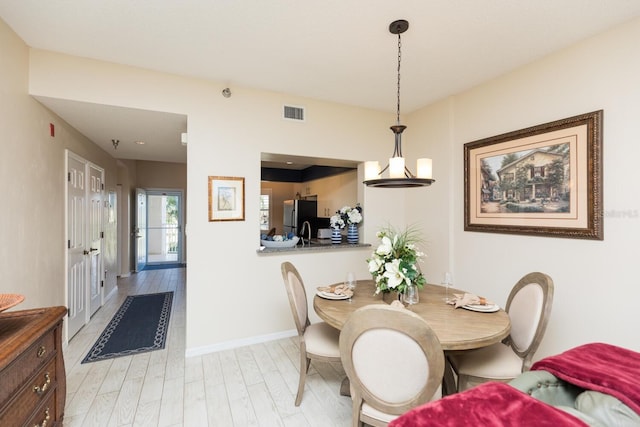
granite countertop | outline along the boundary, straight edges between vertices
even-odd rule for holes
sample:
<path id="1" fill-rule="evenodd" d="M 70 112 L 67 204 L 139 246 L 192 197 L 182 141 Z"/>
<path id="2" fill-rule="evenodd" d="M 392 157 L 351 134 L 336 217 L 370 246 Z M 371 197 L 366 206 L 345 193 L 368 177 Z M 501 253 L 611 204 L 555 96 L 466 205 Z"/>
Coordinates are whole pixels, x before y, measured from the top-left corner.
<path id="1" fill-rule="evenodd" d="M 371 247 L 371 244 L 363 243 L 352 244 L 344 242 L 340 244 L 331 244 L 330 239 L 312 239 L 311 244 L 299 245 L 292 247 L 275 248 L 259 247 L 256 252 L 259 254 L 268 254 L 288 252 L 292 253 L 315 252 L 355 249 L 366 248 Z"/>

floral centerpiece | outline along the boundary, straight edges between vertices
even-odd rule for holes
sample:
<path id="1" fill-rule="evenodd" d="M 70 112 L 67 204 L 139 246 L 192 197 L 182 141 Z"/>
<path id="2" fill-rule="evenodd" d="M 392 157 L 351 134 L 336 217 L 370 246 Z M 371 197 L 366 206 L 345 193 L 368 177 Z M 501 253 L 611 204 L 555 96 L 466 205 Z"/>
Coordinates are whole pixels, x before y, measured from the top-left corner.
<path id="1" fill-rule="evenodd" d="M 336 229 L 343 229 L 347 225 L 359 224 L 363 219 L 361 206 L 358 203 L 355 207 L 345 206 L 338 210 L 335 215 L 330 218 L 330 224 L 331 228 Z"/>
<path id="2" fill-rule="evenodd" d="M 409 286 L 416 285 L 420 290 L 427 281 L 418 268 L 417 263 L 424 254 L 418 250 L 417 245 L 421 240 L 417 231 L 413 228 L 408 228 L 399 233 L 390 226 L 378 232 L 377 236 L 382 242 L 367 260 L 370 272 L 375 280 L 377 294 L 381 292 L 386 293 L 393 291 L 403 294 Z"/>

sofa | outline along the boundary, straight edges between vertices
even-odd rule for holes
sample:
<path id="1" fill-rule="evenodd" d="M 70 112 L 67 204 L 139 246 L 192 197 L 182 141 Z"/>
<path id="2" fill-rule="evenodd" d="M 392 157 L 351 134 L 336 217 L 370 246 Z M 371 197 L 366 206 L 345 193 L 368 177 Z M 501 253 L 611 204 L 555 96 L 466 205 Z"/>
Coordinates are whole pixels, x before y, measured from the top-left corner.
<path id="1" fill-rule="evenodd" d="M 571 349 L 561 354 L 543 359 L 533 365 L 530 371 L 525 372 L 507 384 L 498 382 L 485 383 L 473 388 L 415 408 L 390 423 L 390 427 L 453 426 L 481 425 L 502 426 L 564 426 L 623 427 L 640 426 L 640 353 L 603 343 L 591 343 Z"/>

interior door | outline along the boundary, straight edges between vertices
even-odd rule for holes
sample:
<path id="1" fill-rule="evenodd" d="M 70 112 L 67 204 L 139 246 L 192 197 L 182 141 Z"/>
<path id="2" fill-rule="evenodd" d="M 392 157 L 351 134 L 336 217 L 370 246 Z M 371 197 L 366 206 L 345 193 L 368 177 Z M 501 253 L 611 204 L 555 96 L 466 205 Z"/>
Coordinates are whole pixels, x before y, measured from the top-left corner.
<path id="1" fill-rule="evenodd" d="M 135 196 L 136 204 L 134 230 L 135 264 L 135 271 L 139 272 L 143 270 L 147 261 L 147 195 L 144 189 L 137 188 Z"/>
<path id="2" fill-rule="evenodd" d="M 68 249 L 67 266 L 68 277 L 67 284 L 68 326 L 68 337 L 70 338 L 77 333 L 87 320 L 87 285 L 89 258 L 84 254 L 88 252 L 86 245 L 86 213 L 87 209 L 86 190 L 85 162 L 72 156 L 67 155 L 67 164 L 68 179 L 67 188 L 67 216 L 68 220 L 67 233 L 67 245 Z"/>
<path id="3" fill-rule="evenodd" d="M 89 165 L 89 176 L 88 199 L 89 204 L 88 217 L 89 259 L 89 299 L 90 315 L 94 314 L 102 304 L 103 297 L 102 293 L 104 276 L 102 247 L 103 239 L 103 226 L 104 216 L 103 201 L 104 179 L 104 171 L 93 165 Z"/>

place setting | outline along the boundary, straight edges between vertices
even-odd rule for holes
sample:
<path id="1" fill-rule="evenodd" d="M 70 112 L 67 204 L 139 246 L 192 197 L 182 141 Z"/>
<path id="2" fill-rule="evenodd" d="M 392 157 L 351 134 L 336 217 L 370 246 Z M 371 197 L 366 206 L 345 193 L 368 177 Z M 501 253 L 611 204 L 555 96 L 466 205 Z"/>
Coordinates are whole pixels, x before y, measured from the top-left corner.
<path id="1" fill-rule="evenodd" d="M 322 298 L 332 300 L 342 300 L 351 299 L 354 293 L 356 285 L 355 273 L 351 272 L 348 272 L 345 277 L 343 284 L 339 284 L 335 285 L 319 287 L 317 289 L 317 295 Z"/>
<path id="2" fill-rule="evenodd" d="M 481 297 L 471 293 L 455 293 L 449 294 L 449 289 L 453 284 L 451 273 L 445 273 L 441 284 L 445 289 L 445 295 L 442 299 L 444 302 L 457 308 L 461 307 L 467 310 L 479 312 L 491 313 L 499 311 L 500 307 L 492 302 L 483 297 Z"/>
<path id="3" fill-rule="evenodd" d="M 496 304 L 488 300 L 484 297 L 479 296 L 469 293 L 454 293 L 447 303 L 457 308 L 461 307 L 467 310 L 486 313 L 491 313 L 499 311 L 500 307 Z"/>

